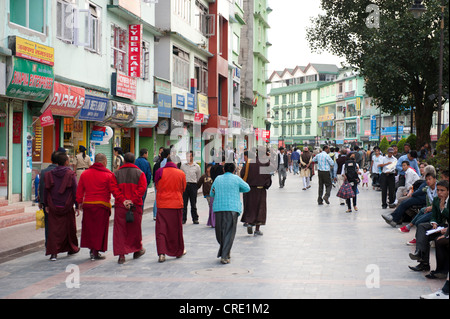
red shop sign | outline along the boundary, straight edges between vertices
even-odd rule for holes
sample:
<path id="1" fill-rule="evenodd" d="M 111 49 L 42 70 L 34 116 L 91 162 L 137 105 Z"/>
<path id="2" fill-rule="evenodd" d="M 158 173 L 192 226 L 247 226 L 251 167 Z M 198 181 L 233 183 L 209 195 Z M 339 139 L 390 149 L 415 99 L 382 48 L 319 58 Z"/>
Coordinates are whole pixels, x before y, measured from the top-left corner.
<path id="1" fill-rule="evenodd" d="M 141 24 L 133 24 L 129 26 L 129 48 L 128 71 L 128 75 L 132 77 L 139 78 L 141 77 L 141 69 L 142 45 L 141 47 L 142 39 L 142 35 L 143 29 Z"/>
<path id="2" fill-rule="evenodd" d="M 51 110 L 52 114 L 55 115 L 67 117 L 75 117 L 78 113 L 84 104 L 85 100 L 85 90 L 84 88 L 72 86 L 57 82 L 55 82 L 53 88 L 52 93 L 43 107 L 44 111 L 48 109 Z"/>
<path id="3" fill-rule="evenodd" d="M 137 81 L 136 79 L 126 75 L 119 73 L 112 73 L 112 79 L 111 94 L 113 95 L 130 99 L 136 99 Z"/>

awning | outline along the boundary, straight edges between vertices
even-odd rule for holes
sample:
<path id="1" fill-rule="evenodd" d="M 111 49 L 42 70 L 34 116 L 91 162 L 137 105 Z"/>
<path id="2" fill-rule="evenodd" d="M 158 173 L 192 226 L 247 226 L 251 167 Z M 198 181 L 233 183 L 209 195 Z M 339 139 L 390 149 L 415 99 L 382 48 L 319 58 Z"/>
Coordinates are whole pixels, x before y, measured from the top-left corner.
<path id="1" fill-rule="evenodd" d="M 129 124 L 135 119 L 136 115 L 136 106 L 113 100 L 109 100 L 107 108 L 106 116 L 105 117 L 104 122 L 110 122 L 120 124 Z"/>
<path id="2" fill-rule="evenodd" d="M 75 117 L 84 105 L 85 99 L 85 89 L 80 87 L 73 86 L 57 82 L 54 82 L 53 88 L 51 93 L 48 98 L 41 110 L 42 114 L 45 110 L 50 109 L 53 115 L 68 117 Z"/>

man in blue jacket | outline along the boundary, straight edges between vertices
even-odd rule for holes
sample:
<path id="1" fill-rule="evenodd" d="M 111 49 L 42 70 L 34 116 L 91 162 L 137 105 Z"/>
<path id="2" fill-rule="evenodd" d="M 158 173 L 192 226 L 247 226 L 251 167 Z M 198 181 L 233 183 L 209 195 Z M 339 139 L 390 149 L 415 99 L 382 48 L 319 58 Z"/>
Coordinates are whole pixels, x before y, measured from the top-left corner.
<path id="1" fill-rule="evenodd" d="M 428 187 L 432 187 L 434 189 L 436 181 L 436 177 L 431 173 L 426 175 L 426 181 L 421 184 L 418 189 L 414 192 L 410 198 L 402 202 L 394 211 L 391 215 L 382 214 L 382 218 L 390 225 L 393 227 L 400 223 L 404 214 L 409 208 L 414 206 L 425 207 L 427 204 L 427 191 Z"/>
<path id="2" fill-rule="evenodd" d="M 135 165 L 142 171 L 143 171 L 146 177 L 147 183 L 147 187 L 148 187 L 151 181 L 152 174 L 152 170 L 149 162 L 148 161 L 148 149 L 144 148 L 143 147 L 140 151 L 140 157 L 135 160 Z M 146 197 L 147 195 L 147 190 L 144 194 L 143 199 L 143 205 L 144 207 Z"/>

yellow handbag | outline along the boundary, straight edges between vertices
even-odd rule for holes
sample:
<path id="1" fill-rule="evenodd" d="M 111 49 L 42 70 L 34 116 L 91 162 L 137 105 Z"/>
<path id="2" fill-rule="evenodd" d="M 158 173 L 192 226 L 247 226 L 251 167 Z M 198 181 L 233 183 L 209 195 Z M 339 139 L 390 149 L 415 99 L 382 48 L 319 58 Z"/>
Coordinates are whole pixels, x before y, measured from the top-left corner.
<path id="1" fill-rule="evenodd" d="M 36 211 L 36 229 L 43 228 L 45 227 L 45 217 L 43 209 L 41 209 Z"/>

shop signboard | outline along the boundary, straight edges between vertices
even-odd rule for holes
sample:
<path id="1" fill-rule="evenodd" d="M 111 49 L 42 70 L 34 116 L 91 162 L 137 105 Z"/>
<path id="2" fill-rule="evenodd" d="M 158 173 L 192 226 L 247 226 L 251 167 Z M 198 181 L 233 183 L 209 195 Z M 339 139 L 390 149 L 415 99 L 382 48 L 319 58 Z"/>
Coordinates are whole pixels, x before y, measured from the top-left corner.
<path id="1" fill-rule="evenodd" d="M 107 117 L 109 121 L 119 123 L 128 123 L 132 122 L 135 118 L 136 114 L 136 106 L 112 100 L 109 100 L 108 105 L 109 108 L 108 113 L 109 113 Z"/>
<path id="2" fill-rule="evenodd" d="M 171 129 L 182 128 L 184 127 L 184 116 L 183 111 L 182 111 L 178 109 L 173 109 L 172 112 L 171 125 Z"/>
<path id="3" fill-rule="evenodd" d="M 185 97 L 184 95 L 176 94 L 174 96 L 175 103 L 174 106 L 175 108 L 184 109 L 185 107 Z"/>
<path id="4" fill-rule="evenodd" d="M 112 73 L 111 80 L 111 94 L 115 96 L 126 98 L 134 100 L 136 99 L 137 84 L 137 80 L 135 78 L 125 75 L 121 73 L 116 72 Z"/>
<path id="5" fill-rule="evenodd" d="M 158 120 L 158 108 L 152 107 L 137 106 L 137 113 L 135 121 L 133 124 L 133 126 L 141 128 L 144 127 L 150 128 L 155 126 L 157 124 Z"/>
<path id="6" fill-rule="evenodd" d="M 198 112 L 203 114 L 208 115 L 209 114 L 208 109 L 208 97 L 204 95 L 200 94 L 198 94 Z"/>
<path id="7" fill-rule="evenodd" d="M 54 83 L 54 75 L 53 68 L 47 65 L 15 57 L 11 58 L 12 63 L 11 68 L 8 68 L 6 94 L 6 96 L 14 98 L 39 102 L 44 102 L 50 93 Z"/>
<path id="8" fill-rule="evenodd" d="M 9 42 L 9 47 L 12 51 L 15 56 L 33 61 L 51 66 L 55 65 L 54 64 L 54 48 L 43 45 L 39 43 L 35 42 L 16 36 L 10 36 L 8 40 Z"/>
<path id="9" fill-rule="evenodd" d="M 158 105 L 158 116 L 161 118 L 171 118 L 172 104 L 172 96 L 163 94 L 159 94 L 157 95 Z"/>
<path id="10" fill-rule="evenodd" d="M 99 121 L 99 122 L 103 121 L 107 109 L 107 105 L 109 100 L 106 98 L 90 95 L 85 95 L 85 102 L 82 108 L 79 113 L 78 118 L 80 120 L 95 121 Z"/>
<path id="11" fill-rule="evenodd" d="M 129 46 L 128 69 L 128 75 L 132 77 L 139 78 L 141 77 L 142 51 L 142 40 L 143 28 L 142 24 L 130 24 L 128 29 L 129 35 L 129 43 L 128 48 Z"/>
<path id="12" fill-rule="evenodd" d="M 195 94 L 189 93 L 187 93 L 186 100 L 187 101 L 186 106 L 186 110 L 193 112 L 195 111 Z"/>
<path id="13" fill-rule="evenodd" d="M 40 122 L 40 126 L 43 127 L 50 126 L 54 125 L 54 121 L 52 113 L 50 109 L 48 109 L 44 111 L 39 118 Z"/>
<path id="14" fill-rule="evenodd" d="M 54 116 L 55 115 L 66 117 L 75 117 L 84 105 L 85 99 L 85 89 L 83 88 L 61 83 L 56 81 L 53 86 L 52 92 L 43 107 L 41 111 L 43 112 L 49 108 Z"/>

